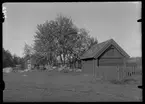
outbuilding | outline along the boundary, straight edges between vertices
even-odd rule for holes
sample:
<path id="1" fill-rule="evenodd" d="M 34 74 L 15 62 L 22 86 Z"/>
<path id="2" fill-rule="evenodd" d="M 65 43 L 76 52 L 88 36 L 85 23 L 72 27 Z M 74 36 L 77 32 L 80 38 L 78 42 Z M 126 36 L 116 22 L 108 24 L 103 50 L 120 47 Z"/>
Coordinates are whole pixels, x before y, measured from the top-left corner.
<path id="1" fill-rule="evenodd" d="M 108 40 L 98 44 L 93 45 L 93 46 L 80 57 L 82 65 L 82 69 L 85 70 L 92 70 L 98 68 L 96 67 L 105 66 L 120 66 L 125 65 L 126 60 L 130 58 L 130 57 L 116 42 L 112 39 L 110 39 Z"/>

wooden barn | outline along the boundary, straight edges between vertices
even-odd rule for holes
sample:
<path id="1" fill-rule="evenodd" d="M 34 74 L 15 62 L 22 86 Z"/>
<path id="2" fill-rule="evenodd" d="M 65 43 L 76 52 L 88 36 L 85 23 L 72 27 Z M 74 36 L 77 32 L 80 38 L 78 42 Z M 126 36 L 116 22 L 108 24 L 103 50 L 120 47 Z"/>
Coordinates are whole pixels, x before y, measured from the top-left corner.
<path id="1" fill-rule="evenodd" d="M 116 43 L 113 39 L 109 39 L 111 40 L 108 40 L 104 42 L 97 44 L 94 45 L 80 57 L 82 64 L 82 68 L 83 70 L 87 70 L 96 69 L 97 67 L 104 66 L 120 66 L 124 65 L 126 60 L 130 58 L 130 56 Z"/>

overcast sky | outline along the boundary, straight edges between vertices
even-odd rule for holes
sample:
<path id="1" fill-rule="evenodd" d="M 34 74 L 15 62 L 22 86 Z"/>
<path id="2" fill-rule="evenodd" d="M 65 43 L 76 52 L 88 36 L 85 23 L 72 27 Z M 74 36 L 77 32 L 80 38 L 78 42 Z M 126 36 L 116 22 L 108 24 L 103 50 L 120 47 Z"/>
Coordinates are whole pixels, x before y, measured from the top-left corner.
<path id="1" fill-rule="evenodd" d="M 34 43 L 33 42 L 37 24 L 41 24 L 45 22 L 43 21 L 49 20 L 47 21 L 52 20 L 56 18 L 57 14 L 62 14 L 66 16 L 70 16 L 73 20 L 76 25 L 81 28 L 85 28 L 90 31 L 90 35 L 97 38 L 99 42 L 102 42 L 112 38 L 132 57 L 141 56 L 141 23 L 137 22 L 137 20 L 141 18 L 141 2 L 123 2 L 125 3 L 117 2 L 113 3 L 105 2 L 96 2 L 91 3 L 87 2 L 83 3 L 77 3 L 73 2 L 75 3 L 44 3 L 46 4 L 40 3 L 6 3 L 2 5 L 7 8 L 6 9 L 6 17 L 7 17 L 3 25 L 3 46 L 4 48 L 9 50 L 13 55 L 14 53 L 19 56 L 22 56 L 24 46 L 24 42 L 25 42 L 30 45 Z"/>

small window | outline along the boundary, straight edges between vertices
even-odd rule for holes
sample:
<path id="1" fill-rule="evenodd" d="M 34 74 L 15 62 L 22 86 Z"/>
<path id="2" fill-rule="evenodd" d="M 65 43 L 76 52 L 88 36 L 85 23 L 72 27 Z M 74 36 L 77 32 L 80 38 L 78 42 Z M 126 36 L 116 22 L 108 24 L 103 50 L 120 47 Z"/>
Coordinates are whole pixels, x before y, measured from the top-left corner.
<path id="1" fill-rule="evenodd" d="M 114 49 L 114 46 L 111 46 L 111 49 Z"/>

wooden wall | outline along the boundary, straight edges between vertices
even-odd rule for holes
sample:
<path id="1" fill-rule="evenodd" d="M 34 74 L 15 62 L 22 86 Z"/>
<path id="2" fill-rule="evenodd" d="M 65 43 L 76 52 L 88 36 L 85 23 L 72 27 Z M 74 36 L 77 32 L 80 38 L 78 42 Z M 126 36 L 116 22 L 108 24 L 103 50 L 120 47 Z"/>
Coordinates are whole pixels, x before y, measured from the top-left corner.
<path id="1" fill-rule="evenodd" d="M 99 60 L 99 66 L 121 66 L 125 63 L 123 63 L 123 59 L 119 58 L 111 58 L 113 59 L 109 58 L 111 59 L 107 58 L 109 59 L 105 58 L 107 59 L 103 58 Z"/>
<path id="2" fill-rule="evenodd" d="M 82 63 L 82 72 L 84 73 L 93 74 L 93 66 L 94 68 L 93 64 L 94 65 L 93 61 L 95 60 L 83 60 Z"/>
<path id="3" fill-rule="evenodd" d="M 124 64 L 124 56 L 113 46 L 111 46 L 103 53 L 102 54 L 98 59 L 99 61 L 99 66 L 118 66 L 119 64 L 119 66 Z"/>
<path id="4" fill-rule="evenodd" d="M 118 67 L 112 66 L 99 66 L 101 67 L 97 67 L 96 70 L 95 74 L 96 78 L 100 78 L 104 80 L 111 80 L 116 79 L 116 80 L 120 77 L 118 76 L 119 74 L 117 68 Z"/>

